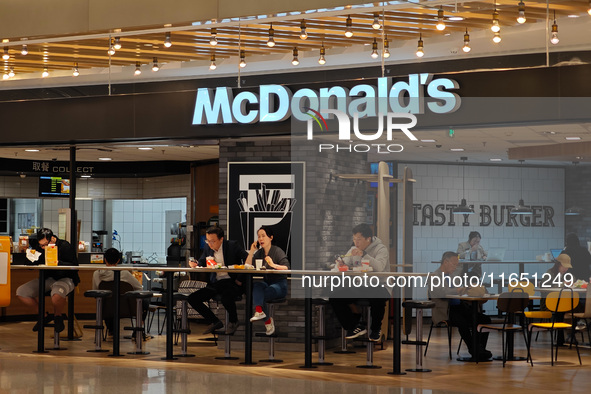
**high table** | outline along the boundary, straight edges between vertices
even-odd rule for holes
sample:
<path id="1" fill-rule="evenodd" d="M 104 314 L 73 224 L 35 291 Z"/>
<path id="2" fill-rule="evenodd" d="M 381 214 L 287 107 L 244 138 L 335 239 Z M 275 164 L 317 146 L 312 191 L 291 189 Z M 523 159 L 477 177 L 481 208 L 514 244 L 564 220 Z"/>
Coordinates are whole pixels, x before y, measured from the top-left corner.
<path id="1" fill-rule="evenodd" d="M 525 273 L 525 264 L 554 264 L 551 262 L 546 261 L 528 260 L 504 260 L 500 261 L 480 260 L 465 260 L 463 259 L 458 262 L 461 264 L 489 264 L 493 265 L 506 264 L 519 264 L 519 274 Z M 432 261 L 433 264 L 441 264 L 441 261 Z M 509 280 L 506 277 L 505 281 Z"/>

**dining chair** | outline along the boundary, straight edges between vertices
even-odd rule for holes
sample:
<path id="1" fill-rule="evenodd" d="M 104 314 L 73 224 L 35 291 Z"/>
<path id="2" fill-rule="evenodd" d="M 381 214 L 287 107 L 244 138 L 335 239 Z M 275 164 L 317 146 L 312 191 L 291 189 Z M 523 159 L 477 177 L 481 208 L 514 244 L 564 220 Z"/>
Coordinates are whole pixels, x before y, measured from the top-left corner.
<path id="1" fill-rule="evenodd" d="M 531 301 L 528 307 L 526 312 L 525 310 L 519 314 L 525 318 L 524 326 L 528 326 L 530 323 L 539 322 L 549 322 L 552 317 L 552 312 L 548 310 L 544 310 L 534 309 Z M 529 281 L 525 282 L 518 282 L 514 287 L 510 284 L 508 285 L 508 289 L 510 292 L 517 291 L 522 291 L 528 294 L 530 297 L 535 295 L 534 283 Z M 539 332 L 536 333 L 535 341 L 538 341 Z"/>
<path id="2" fill-rule="evenodd" d="M 589 340 L 591 343 L 591 324 L 590 326 L 591 320 L 591 286 L 588 286 L 586 290 L 585 303 L 585 308 L 584 312 L 578 313 L 574 313 L 574 318 L 584 320 Z M 584 343 L 584 331 L 579 330 L 578 326 L 575 328 L 581 332 L 582 338 Z M 572 324 L 577 324 L 574 320 Z"/>

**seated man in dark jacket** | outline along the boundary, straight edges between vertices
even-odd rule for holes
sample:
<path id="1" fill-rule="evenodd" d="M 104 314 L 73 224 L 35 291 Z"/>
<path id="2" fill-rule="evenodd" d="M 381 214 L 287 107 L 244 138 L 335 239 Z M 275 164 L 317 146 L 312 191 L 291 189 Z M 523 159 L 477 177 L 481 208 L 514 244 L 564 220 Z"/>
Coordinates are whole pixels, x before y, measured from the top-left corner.
<path id="1" fill-rule="evenodd" d="M 66 305 L 67 301 L 66 297 L 76 286 L 80 281 L 77 270 L 47 270 L 45 274 L 45 286 L 46 290 L 51 290 L 51 300 L 54 309 L 55 327 L 55 331 L 60 332 L 65 329 L 62 314 Z M 58 266 L 78 266 L 76 252 L 69 242 L 57 238 L 49 228 L 43 228 L 37 231 L 37 238 L 38 246 L 43 252 L 48 244 L 56 244 L 58 252 Z M 38 279 L 33 279 L 17 288 L 16 294 L 21 301 L 27 305 L 38 309 L 38 297 L 43 295 L 38 295 Z M 34 264 L 43 264 L 45 260 L 43 254 Z M 33 331 L 38 331 L 38 323 L 33 327 Z"/>
<path id="2" fill-rule="evenodd" d="M 242 282 L 242 275 L 230 274 L 223 272 L 218 273 L 212 273 L 210 282 L 206 287 L 195 292 L 190 295 L 188 300 L 190 305 L 210 324 L 203 334 L 207 334 L 222 328 L 223 324 L 218 318 L 204 303 L 219 294 L 221 294 L 221 300 L 229 315 L 229 325 L 226 329 L 226 334 L 233 334 L 239 326 L 235 301 L 236 297 L 243 293 Z M 206 245 L 202 254 L 197 263 L 189 262 L 190 266 L 194 268 L 198 266 L 205 267 L 207 259 L 213 258 L 215 261 L 223 266 L 240 265 L 245 261 L 248 256 L 247 252 L 239 246 L 237 242 L 225 240 L 223 230 L 218 227 L 210 227 L 206 232 Z"/>

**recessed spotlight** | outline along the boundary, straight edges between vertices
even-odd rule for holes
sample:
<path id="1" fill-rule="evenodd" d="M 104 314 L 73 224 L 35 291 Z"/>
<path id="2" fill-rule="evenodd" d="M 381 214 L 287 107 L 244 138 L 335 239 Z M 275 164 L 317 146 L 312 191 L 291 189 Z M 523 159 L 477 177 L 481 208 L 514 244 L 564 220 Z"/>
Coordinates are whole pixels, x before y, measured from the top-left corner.
<path id="1" fill-rule="evenodd" d="M 581 137 L 565 137 L 565 140 L 572 141 L 582 140 L 581 139 Z"/>
<path id="2" fill-rule="evenodd" d="M 153 150 L 153 148 L 151 147 L 138 147 L 138 150 L 144 150 L 148 151 L 149 150 Z"/>
<path id="3" fill-rule="evenodd" d="M 38 152 L 41 150 L 37 149 L 25 149 L 26 152 Z"/>
<path id="4" fill-rule="evenodd" d="M 419 141 L 426 143 L 433 143 L 437 141 L 434 139 L 422 139 Z"/>
<path id="5" fill-rule="evenodd" d="M 581 156 L 579 156 L 574 157 L 578 160 L 582 160 L 585 158 Z"/>
<path id="6" fill-rule="evenodd" d="M 81 178 L 91 178 L 91 175 L 90 175 L 84 174 L 86 175 L 81 175 Z"/>
<path id="7" fill-rule="evenodd" d="M 106 157 L 99 157 L 98 160 L 104 161 L 108 161 L 112 160 L 112 158 Z"/>
<path id="8" fill-rule="evenodd" d="M 575 14 L 572 14 L 568 15 L 568 18 L 579 18 L 580 16 Z"/>
<path id="9" fill-rule="evenodd" d="M 450 151 L 456 152 L 460 152 L 464 151 L 464 148 L 451 148 Z"/>
<path id="10" fill-rule="evenodd" d="M 448 17 L 448 20 L 451 21 L 461 21 L 465 19 L 464 17 L 460 16 L 452 16 Z"/>
<path id="11" fill-rule="evenodd" d="M 499 162 L 503 160 L 499 158 L 490 158 L 492 159 L 488 159 L 492 162 Z"/>

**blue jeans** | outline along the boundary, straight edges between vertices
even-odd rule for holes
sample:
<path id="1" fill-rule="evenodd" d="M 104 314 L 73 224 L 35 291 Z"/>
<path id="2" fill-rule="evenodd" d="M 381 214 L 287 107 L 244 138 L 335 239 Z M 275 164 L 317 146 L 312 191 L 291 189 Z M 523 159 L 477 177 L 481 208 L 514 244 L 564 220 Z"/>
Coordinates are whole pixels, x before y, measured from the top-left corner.
<path id="1" fill-rule="evenodd" d="M 253 300 L 254 306 L 261 306 L 265 314 L 267 314 L 267 307 L 265 302 L 271 300 L 283 298 L 287 295 L 287 278 L 280 281 L 271 285 L 270 285 L 265 282 L 255 282 L 253 285 Z"/>

